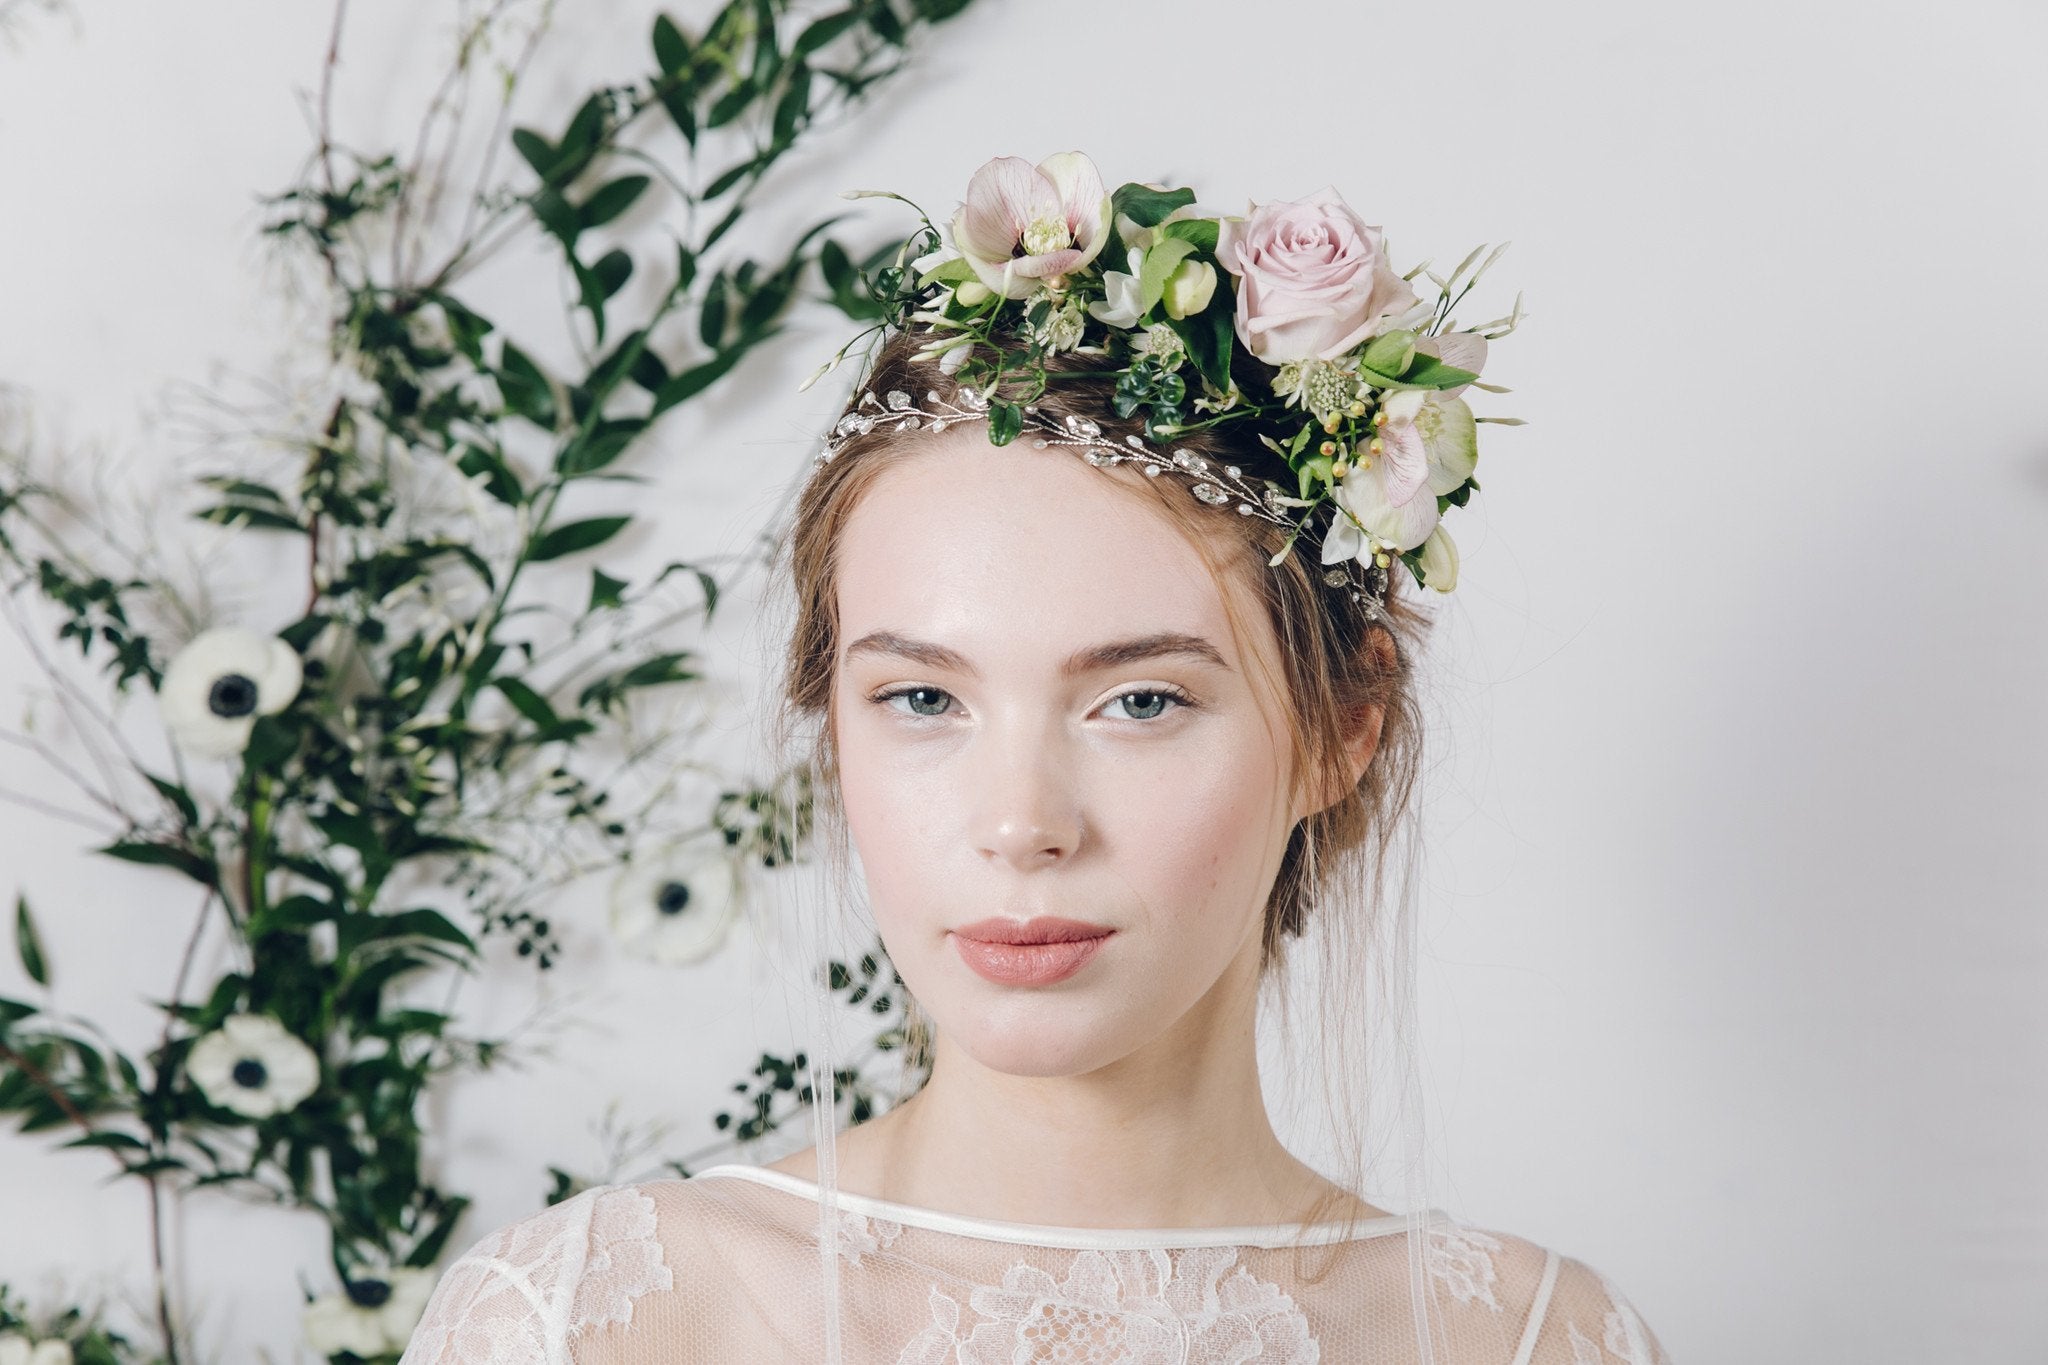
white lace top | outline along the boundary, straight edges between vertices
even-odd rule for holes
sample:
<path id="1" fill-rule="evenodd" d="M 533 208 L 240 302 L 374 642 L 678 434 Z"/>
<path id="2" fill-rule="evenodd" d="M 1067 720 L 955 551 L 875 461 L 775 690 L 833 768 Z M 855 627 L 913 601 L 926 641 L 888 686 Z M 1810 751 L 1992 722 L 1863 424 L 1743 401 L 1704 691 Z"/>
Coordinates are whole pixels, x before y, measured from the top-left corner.
<path id="1" fill-rule="evenodd" d="M 1405 1220 L 1399 1216 L 1315 1229 L 1306 1239 L 1290 1226 L 1121 1231 L 1043 1227 L 966 1218 L 841 1192 L 841 1358 L 864 1365 L 1097 1365 L 1312 1365 L 1316 1362 L 1411 1365 L 1417 1360 Z M 816 1185 L 778 1171 L 730 1164 L 678 1179 L 596 1187 L 482 1237 L 446 1269 L 400 1365 L 677 1365 L 825 1361 Z M 1433 1209 L 1425 1257 L 1437 1362 L 1463 1365 L 1671 1365 L 1657 1339 L 1615 1287 L 1588 1265 L 1512 1235 L 1463 1227 Z"/>

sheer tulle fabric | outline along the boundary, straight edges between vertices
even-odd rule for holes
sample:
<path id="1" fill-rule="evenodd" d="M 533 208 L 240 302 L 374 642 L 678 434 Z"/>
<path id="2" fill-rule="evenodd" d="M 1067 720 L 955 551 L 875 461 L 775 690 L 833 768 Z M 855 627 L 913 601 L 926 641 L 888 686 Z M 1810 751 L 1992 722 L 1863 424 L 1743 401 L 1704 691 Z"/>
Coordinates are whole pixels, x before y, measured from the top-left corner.
<path id="1" fill-rule="evenodd" d="M 836 1239 L 839 1291 L 838 1358 L 863 1365 L 1238 1365 L 1311 1365 L 1315 1362 L 1414 1365 L 1428 1356 L 1460 1365 L 1670 1365 L 1659 1341 L 1618 1290 L 1587 1264 L 1512 1235 L 1460 1225 L 1438 1211 L 1321 1228 L 1305 1239 L 1289 1227 L 1139 1231 L 1045 1228 L 962 1218 L 840 1192 Z M 776 1171 L 721 1165 L 689 1178 L 595 1187 L 476 1241 L 444 1273 L 400 1365 L 666 1365 L 830 1360 L 820 1273 L 819 1187 Z M 1429 1322 L 1429 1346 L 1417 1342 L 1416 1318 Z"/>

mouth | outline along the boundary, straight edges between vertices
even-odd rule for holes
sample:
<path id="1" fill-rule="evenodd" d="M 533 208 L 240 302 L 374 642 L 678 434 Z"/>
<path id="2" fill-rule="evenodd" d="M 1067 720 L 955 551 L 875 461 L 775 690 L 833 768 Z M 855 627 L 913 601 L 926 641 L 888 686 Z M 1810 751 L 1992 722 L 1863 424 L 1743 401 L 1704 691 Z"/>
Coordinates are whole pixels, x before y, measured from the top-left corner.
<path id="1" fill-rule="evenodd" d="M 1115 932 L 1112 928 L 1076 921 L 1042 917 L 1027 921 L 987 920 L 953 931 L 952 938 L 965 965 L 992 983 L 1013 986 L 1045 986 L 1073 977 L 1109 943 Z"/>

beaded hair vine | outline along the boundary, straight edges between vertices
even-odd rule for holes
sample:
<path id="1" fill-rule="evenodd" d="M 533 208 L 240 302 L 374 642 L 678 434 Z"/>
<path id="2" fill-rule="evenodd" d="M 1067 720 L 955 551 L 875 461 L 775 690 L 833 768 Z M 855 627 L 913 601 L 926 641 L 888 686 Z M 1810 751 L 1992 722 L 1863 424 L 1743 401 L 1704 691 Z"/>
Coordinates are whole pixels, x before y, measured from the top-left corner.
<path id="1" fill-rule="evenodd" d="M 1480 246 L 1444 280 L 1421 264 L 1398 276 L 1387 262 L 1383 237 L 1329 188 L 1302 200 L 1250 204 L 1245 216 L 1200 216 L 1191 190 L 1129 183 L 1108 194 L 1091 159 L 1068 151 L 1037 164 L 1002 156 L 981 166 L 945 234 L 919 209 L 922 227 L 867 273 L 831 251 L 823 261 L 828 281 L 848 313 L 878 318 L 804 381 L 806 390 L 870 334 L 920 325 L 931 338 L 916 354 L 953 379 L 955 395 L 863 388 L 830 433 L 815 465 L 827 465 L 851 439 L 879 428 L 940 430 L 964 422 L 985 421 L 991 445 L 1005 446 L 1029 428 L 1034 447 L 1073 446 L 1096 467 L 1135 462 L 1147 475 L 1176 474 L 1199 500 L 1287 528 L 1287 541 L 1269 562 L 1277 567 L 1306 532 L 1319 548 L 1321 582 L 1347 591 L 1370 619 L 1380 619 L 1392 561 L 1399 557 L 1420 584 L 1446 593 L 1455 586 L 1459 558 L 1441 518 L 1476 492 L 1477 423 L 1522 424 L 1518 418 L 1475 417 L 1460 395 L 1469 387 L 1508 392 L 1478 379 L 1490 342 L 1512 332 L 1523 316 L 1520 294 L 1508 316 L 1463 329 L 1449 313 L 1507 247 L 1500 245 L 1467 277 Z M 1046 358 L 1064 352 L 1109 356 L 1116 416 L 1142 415 L 1142 433 L 1114 437 L 1086 417 L 1048 413 L 1038 403 L 1048 384 Z M 1294 488 L 1174 444 L 1208 428 L 1236 428 L 1274 452 L 1295 476 Z M 1436 302 L 1421 302 L 1408 282 L 1421 273 L 1439 288 Z M 1111 242 L 1120 246 L 1129 273 L 1096 264 Z M 847 191 L 847 198 L 885 197 L 918 206 L 889 191 Z"/>

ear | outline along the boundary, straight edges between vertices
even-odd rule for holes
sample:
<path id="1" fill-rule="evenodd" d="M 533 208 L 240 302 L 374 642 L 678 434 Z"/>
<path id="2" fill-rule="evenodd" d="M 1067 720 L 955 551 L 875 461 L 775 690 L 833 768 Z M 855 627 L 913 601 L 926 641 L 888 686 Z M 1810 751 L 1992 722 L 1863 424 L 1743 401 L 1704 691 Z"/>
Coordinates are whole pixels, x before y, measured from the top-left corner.
<path id="1" fill-rule="evenodd" d="M 1312 806 L 1301 813 L 1301 818 L 1318 813 L 1339 801 L 1358 785 L 1377 750 L 1383 727 L 1385 706 L 1375 703 L 1361 708 L 1352 715 L 1350 728 L 1344 743 L 1346 758 L 1341 770 L 1318 796 Z M 1373 629 L 1368 638 L 1376 666 L 1383 671 L 1391 671 L 1399 661 L 1392 636 L 1384 629 Z"/>

